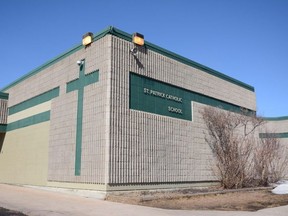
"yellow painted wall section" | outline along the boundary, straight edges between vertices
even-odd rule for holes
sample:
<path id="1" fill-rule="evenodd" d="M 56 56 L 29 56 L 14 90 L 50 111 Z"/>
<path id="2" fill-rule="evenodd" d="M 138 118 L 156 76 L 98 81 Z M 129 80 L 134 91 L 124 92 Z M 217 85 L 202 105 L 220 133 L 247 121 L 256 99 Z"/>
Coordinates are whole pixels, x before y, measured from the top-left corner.
<path id="1" fill-rule="evenodd" d="M 47 186 L 48 156 L 49 132 L 50 122 L 44 122 L 38 124 L 8 132 L 5 137 L 1 153 L 0 154 L 0 183 L 25 184 L 38 185 Z"/>

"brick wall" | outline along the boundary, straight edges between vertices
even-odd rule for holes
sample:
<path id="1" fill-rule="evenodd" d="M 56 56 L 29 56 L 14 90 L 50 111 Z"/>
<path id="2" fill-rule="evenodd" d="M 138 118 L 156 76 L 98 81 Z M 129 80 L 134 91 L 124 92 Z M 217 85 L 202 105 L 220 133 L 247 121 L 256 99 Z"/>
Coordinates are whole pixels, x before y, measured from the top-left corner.
<path id="1" fill-rule="evenodd" d="M 5 99 L 0 99 L 0 124 L 7 124 L 7 120 L 8 110 L 7 105 L 8 101 Z"/>
<path id="2" fill-rule="evenodd" d="M 132 44 L 119 38 L 113 37 L 112 44 L 112 82 L 111 89 L 112 93 L 111 104 L 111 123 L 109 181 L 109 185 L 157 184 L 194 182 L 215 180 L 210 165 L 212 158 L 211 152 L 204 139 L 204 125 L 199 112 L 206 105 L 194 102 L 191 102 L 193 119 L 192 121 L 183 120 L 129 109 L 129 73 L 134 72 L 150 78 L 170 84 L 211 97 L 253 110 L 256 109 L 255 93 L 239 86 L 197 69 L 178 62 L 162 55 L 149 50 L 140 51 L 135 58 L 129 51 L 133 46 Z"/>

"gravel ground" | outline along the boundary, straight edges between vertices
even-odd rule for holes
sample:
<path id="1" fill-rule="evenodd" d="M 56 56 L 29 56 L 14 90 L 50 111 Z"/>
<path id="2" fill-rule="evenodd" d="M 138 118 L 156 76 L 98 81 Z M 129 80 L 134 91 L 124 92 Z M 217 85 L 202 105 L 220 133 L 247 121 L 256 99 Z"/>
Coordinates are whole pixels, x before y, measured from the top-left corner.
<path id="1" fill-rule="evenodd" d="M 158 192 L 154 193 L 145 193 L 123 194 L 108 196 L 107 200 L 117 202 L 160 208 L 168 209 L 187 210 L 203 210 L 246 211 L 256 211 L 261 209 L 281 206 L 288 205 L 288 194 L 284 195 L 276 195 L 271 193 L 270 189 L 260 190 L 228 191 L 224 191 L 201 193 L 196 194 L 193 190 L 190 194 L 189 191 L 168 192 L 162 193 Z"/>

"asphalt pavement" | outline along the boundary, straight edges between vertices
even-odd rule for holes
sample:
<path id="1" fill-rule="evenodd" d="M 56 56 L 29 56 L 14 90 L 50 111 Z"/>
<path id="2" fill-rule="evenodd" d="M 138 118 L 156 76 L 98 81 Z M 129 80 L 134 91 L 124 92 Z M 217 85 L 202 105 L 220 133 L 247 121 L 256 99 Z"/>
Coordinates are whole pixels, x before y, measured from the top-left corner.
<path id="1" fill-rule="evenodd" d="M 99 199 L 95 195 L 90 196 L 79 192 L 70 193 L 44 189 L 40 188 L 0 184 L 0 207 L 22 212 L 27 215 L 32 216 L 110 216 L 117 216 L 121 215 L 130 216 L 189 216 L 263 216 L 288 216 L 288 206 L 264 209 L 256 212 L 226 211 L 205 211 L 183 210 L 171 210 L 132 205 L 110 202 Z"/>

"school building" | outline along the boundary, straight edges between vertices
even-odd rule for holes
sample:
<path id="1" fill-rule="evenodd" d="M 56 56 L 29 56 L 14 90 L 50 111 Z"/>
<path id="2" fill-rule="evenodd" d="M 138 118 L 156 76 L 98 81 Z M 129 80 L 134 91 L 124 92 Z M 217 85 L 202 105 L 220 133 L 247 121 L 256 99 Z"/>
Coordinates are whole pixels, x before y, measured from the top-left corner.
<path id="1" fill-rule="evenodd" d="M 219 107 L 226 110 L 238 110 L 242 107 L 256 113 L 256 95 L 253 87 L 219 72 L 169 51 L 144 40 L 143 35 L 137 33 L 132 35 L 113 27 L 109 27 L 98 34 L 87 33 L 83 38 L 83 43 L 37 68 L 9 85 L 0 89 L 0 182 L 5 183 L 100 190 L 105 191 L 183 187 L 194 185 L 205 185 L 213 183 L 217 180 L 210 168 L 212 157 L 211 149 L 206 143 L 203 131 L 205 127 L 200 111 L 206 106 Z M 288 146 L 288 117 L 268 118 L 269 125 Z"/>

